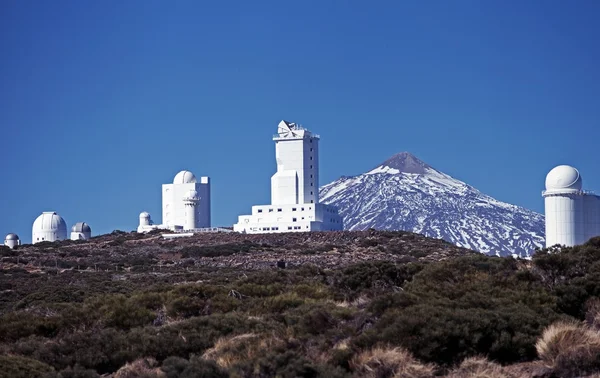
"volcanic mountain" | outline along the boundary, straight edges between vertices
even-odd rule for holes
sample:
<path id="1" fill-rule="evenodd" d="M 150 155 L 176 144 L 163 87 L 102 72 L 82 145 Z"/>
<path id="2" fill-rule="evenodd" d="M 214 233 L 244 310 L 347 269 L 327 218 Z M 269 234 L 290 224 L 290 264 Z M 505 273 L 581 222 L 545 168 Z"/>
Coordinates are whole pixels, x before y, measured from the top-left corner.
<path id="1" fill-rule="evenodd" d="M 320 188 L 321 202 L 337 206 L 344 220 L 344 228 L 348 230 L 363 230 L 371 228 L 382 230 L 402 230 L 415 232 L 430 237 L 443 239 L 456 245 L 488 254 L 503 256 L 527 257 L 544 244 L 544 218 L 541 214 L 513 205 L 502 202 L 482 193 L 473 187 L 435 169 L 408 152 L 403 152 L 393 156 L 369 172 L 353 177 L 343 177 Z"/>

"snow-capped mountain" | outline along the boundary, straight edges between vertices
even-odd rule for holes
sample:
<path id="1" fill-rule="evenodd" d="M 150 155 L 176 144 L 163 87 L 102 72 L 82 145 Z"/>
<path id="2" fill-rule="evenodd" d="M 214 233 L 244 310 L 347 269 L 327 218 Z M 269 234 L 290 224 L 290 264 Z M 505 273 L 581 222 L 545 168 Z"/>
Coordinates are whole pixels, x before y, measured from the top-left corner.
<path id="1" fill-rule="evenodd" d="M 353 177 L 343 177 L 322 187 L 320 191 L 321 202 L 337 206 L 344 220 L 344 228 L 350 230 L 364 230 L 370 228 L 385 230 L 404 230 L 418 233 L 435 238 L 441 238 L 454 244 L 488 254 L 504 256 L 509 255 L 524 257 L 530 256 L 537 247 L 542 247 L 544 243 L 544 218 L 541 214 L 513 205 L 501 202 L 456 179 L 433 168 L 409 153 L 403 152 L 392 157 L 369 172 Z"/>

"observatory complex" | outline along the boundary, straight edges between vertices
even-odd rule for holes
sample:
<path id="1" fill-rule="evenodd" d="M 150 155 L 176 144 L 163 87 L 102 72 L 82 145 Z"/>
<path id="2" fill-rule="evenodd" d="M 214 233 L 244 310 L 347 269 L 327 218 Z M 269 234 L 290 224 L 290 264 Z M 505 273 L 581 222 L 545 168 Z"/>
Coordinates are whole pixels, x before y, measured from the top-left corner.
<path id="1" fill-rule="evenodd" d="M 285 121 L 281 121 L 278 126 L 277 134 L 273 138 L 275 143 L 277 171 L 271 178 L 271 205 L 252 205 L 252 214 L 239 216 L 238 223 L 234 225 L 234 231 L 246 233 L 272 233 L 338 230 L 343 230 L 342 220 L 335 207 L 319 203 L 319 152 L 318 144 L 320 137 L 297 124 Z"/>
<path id="2" fill-rule="evenodd" d="M 166 184 L 162 185 L 162 224 L 154 224 L 149 213 L 143 211 L 139 216 L 139 221 L 138 232 L 146 232 L 156 229 L 185 230 L 193 230 L 205 228 L 209 228 L 211 224 L 210 191 L 210 181 L 209 177 L 200 177 L 200 182 L 198 182 L 195 175 L 189 171 L 185 170 L 178 173 L 175 177 L 172 184 Z"/>
<path id="3" fill-rule="evenodd" d="M 39 216 L 37 217 L 32 226 L 32 244 L 34 244 L 45 241 L 53 242 L 67 239 L 67 228 L 65 220 L 55 212 L 44 212 Z M 91 238 L 91 228 L 86 222 L 77 222 L 71 229 L 70 240 L 86 240 Z"/>
<path id="4" fill-rule="evenodd" d="M 600 196 L 582 189 L 582 178 L 578 170 L 568 165 L 561 165 L 552 169 L 547 175 L 545 183 L 546 190 L 542 192 L 545 204 L 546 247 L 557 245 L 572 246 L 582 244 L 591 238 L 600 235 Z"/>

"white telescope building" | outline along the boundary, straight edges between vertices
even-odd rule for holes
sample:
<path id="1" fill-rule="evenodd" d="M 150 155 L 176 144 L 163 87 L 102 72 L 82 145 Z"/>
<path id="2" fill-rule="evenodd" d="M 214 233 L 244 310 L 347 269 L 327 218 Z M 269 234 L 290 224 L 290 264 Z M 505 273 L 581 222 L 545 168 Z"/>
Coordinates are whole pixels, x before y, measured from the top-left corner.
<path id="1" fill-rule="evenodd" d="M 21 245 L 21 242 L 19 238 L 16 234 L 12 233 L 9 233 L 5 238 L 4 243 L 3 245 L 8 247 L 12 249 L 19 245 Z"/>
<path id="2" fill-rule="evenodd" d="M 342 220 L 335 207 L 319 203 L 319 163 L 318 144 L 320 137 L 297 124 L 285 121 L 281 121 L 278 126 L 278 133 L 273 137 L 276 147 L 277 172 L 271 177 L 271 205 L 258 205 L 252 207 L 252 214 L 239 216 L 238 223 L 234 225 L 234 231 L 248 233 L 273 233 L 335 230 L 343 230 Z"/>
<path id="3" fill-rule="evenodd" d="M 70 239 L 73 240 L 87 240 L 91 238 L 91 228 L 87 223 L 83 222 L 79 222 L 72 226 L 71 230 Z"/>
<path id="4" fill-rule="evenodd" d="M 66 223 L 62 217 L 55 212 L 43 212 L 34 222 L 32 228 L 32 245 L 44 241 L 50 241 L 52 242 L 67 239 L 67 228 Z"/>
<path id="5" fill-rule="evenodd" d="M 548 174 L 545 182 L 546 190 L 542 193 L 545 203 L 546 247 L 557 245 L 572 246 L 582 244 L 591 238 L 600 235 L 600 197 L 592 193 L 583 190 L 582 178 L 578 170 L 568 165 L 560 165 L 551 170 Z"/>
<path id="6" fill-rule="evenodd" d="M 162 185 L 162 224 L 154 224 L 148 212 L 142 212 L 139 217 L 139 221 L 138 232 L 147 232 L 155 229 L 188 230 L 211 228 L 210 186 L 210 181 L 209 177 L 200 177 L 200 182 L 198 182 L 194 174 L 189 171 L 185 170 L 178 173 L 175 177 L 172 184 L 166 184 Z"/>

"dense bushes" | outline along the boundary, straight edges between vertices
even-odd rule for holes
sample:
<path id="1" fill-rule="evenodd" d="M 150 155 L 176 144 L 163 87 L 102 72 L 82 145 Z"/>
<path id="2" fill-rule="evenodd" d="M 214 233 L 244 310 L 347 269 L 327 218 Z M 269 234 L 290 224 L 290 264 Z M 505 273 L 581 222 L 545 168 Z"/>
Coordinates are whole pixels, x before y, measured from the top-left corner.
<path id="1" fill-rule="evenodd" d="M 142 375 L 160 377 L 260 377 L 425 376 L 449 374 L 453 377 L 475 375 L 511 377 L 508 365 L 536 361 L 555 376 L 568 377 L 600 371 L 600 311 L 600 260 L 600 239 L 594 239 L 582 246 L 540 252 L 530 261 L 476 255 L 429 263 L 408 259 L 406 263 L 368 262 L 329 271 L 310 264 L 300 268 L 253 271 L 205 268 L 194 272 L 154 270 L 146 265 L 142 272 L 69 271 L 54 275 L 31 274 L 19 269 L 0 271 L 0 352 L 0 373 L 12 376 L 89 377 L 110 373 L 119 376 Z M 195 257 L 247 253 L 270 246 L 243 242 L 209 247 L 185 247 L 179 252 L 193 263 Z M 388 248 L 384 234 L 362 243 L 373 249 Z M 142 265 L 154 262 L 152 254 L 143 254 Z"/>

